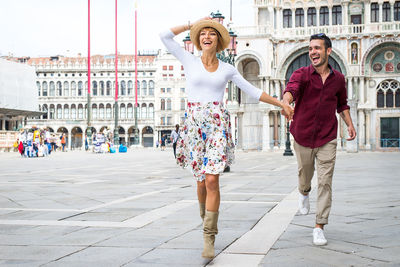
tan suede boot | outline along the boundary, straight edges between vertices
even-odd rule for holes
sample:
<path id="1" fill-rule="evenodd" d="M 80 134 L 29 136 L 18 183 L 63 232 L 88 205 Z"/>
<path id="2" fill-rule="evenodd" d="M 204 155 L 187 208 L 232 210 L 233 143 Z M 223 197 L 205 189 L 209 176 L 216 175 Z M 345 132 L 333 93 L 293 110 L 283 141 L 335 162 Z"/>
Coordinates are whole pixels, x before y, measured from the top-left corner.
<path id="1" fill-rule="evenodd" d="M 205 209 L 205 203 L 203 203 L 199 202 L 200 214 L 201 219 L 202 217 L 202 219 L 204 223 Z"/>
<path id="2" fill-rule="evenodd" d="M 217 212 L 206 211 L 205 214 L 204 222 L 203 227 L 204 249 L 202 253 L 202 257 L 207 258 L 212 258 L 215 256 L 214 245 L 215 239 L 215 235 L 218 234 L 218 227 L 217 229 L 218 217 L 219 213 Z"/>

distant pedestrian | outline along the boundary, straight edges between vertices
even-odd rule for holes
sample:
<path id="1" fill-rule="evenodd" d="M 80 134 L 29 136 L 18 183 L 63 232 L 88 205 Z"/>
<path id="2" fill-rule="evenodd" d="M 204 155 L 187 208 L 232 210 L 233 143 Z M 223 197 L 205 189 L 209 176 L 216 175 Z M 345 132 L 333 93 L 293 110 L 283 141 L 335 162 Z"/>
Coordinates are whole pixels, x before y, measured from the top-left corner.
<path id="1" fill-rule="evenodd" d="M 166 135 L 164 135 L 166 134 L 162 135 L 161 140 L 161 151 L 164 151 L 165 150 L 166 142 Z"/>
<path id="2" fill-rule="evenodd" d="M 176 124 L 175 128 L 176 129 L 172 131 L 171 136 L 170 138 L 172 143 L 173 143 L 173 148 L 174 156 L 176 159 L 176 150 L 177 142 L 180 136 L 179 125 L 180 124 Z"/>
<path id="3" fill-rule="evenodd" d="M 328 64 L 328 59 L 332 49 L 331 40 L 324 34 L 316 34 L 311 36 L 309 46 L 309 57 L 311 61 L 311 65 L 296 70 L 290 78 L 283 96 L 284 103 L 288 104 L 295 102 L 295 110 L 293 121 L 290 126 L 290 130 L 295 140 L 294 145 L 298 162 L 299 212 L 304 215 L 308 214 L 310 208 L 309 199 L 309 193 L 311 189 L 311 182 L 314 172 L 315 160 L 317 165 L 318 185 L 318 193 L 316 217 L 316 223 L 313 233 L 313 244 L 318 245 L 326 245 L 327 241 L 323 231 L 324 225 L 328 223 L 328 217 L 330 212 L 332 199 L 332 180 L 336 158 L 337 136 L 337 126 L 336 111 L 342 117 L 348 128 L 349 138 L 346 140 L 353 140 L 357 136 L 354 128 L 347 103 L 346 83 L 343 75 Z"/>
<path id="4" fill-rule="evenodd" d="M 158 148 L 160 143 L 158 139 L 156 141 L 156 148 Z"/>
<path id="5" fill-rule="evenodd" d="M 65 152 L 66 143 L 66 139 L 65 134 L 62 134 L 60 138 L 61 139 L 62 151 L 63 152 Z"/>

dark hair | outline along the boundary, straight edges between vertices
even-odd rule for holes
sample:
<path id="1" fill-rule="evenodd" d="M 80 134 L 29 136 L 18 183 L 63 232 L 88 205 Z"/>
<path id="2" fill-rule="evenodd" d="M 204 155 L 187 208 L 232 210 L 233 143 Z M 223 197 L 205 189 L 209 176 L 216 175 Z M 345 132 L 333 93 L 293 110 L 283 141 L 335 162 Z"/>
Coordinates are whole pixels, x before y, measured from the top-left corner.
<path id="1" fill-rule="evenodd" d="M 178 131 L 179 128 L 179 124 L 176 124 L 175 126 Z"/>
<path id="2" fill-rule="evenodd" d="M 322 40 L 324 40 L 325 49 L 333 47 L 332 46 L 332 45 L 331 41 L 329 37 L 323 33 L 319 33 L 317 34 L 312 35 L 311 34 L 310 41 L 313 40 L 317 39 Z"/>

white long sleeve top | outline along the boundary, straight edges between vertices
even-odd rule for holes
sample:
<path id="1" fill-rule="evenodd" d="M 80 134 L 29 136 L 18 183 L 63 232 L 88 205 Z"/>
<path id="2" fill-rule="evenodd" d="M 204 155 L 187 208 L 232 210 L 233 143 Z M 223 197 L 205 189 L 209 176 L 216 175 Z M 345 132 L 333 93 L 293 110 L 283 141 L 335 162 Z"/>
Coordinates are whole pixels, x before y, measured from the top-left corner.
<path id="1" fill-rule="evenodd" d="M 210 72 L 205 69 L 200 57 L 197 57 L 185 50 L 174 40 L 175 34 L 170 30 L 164 32 L 160 33 L 161 40 L 170 53 L 176 57 L 183 65 L 186 78 L 186 89 L 189 102 L 196 102 L 205 103 L 217 101 L 222 102 L 227 82 L 230 80 L 234 82 L 239 88 L 254 98 L 259 99 L 263 91 L 255 87 L 243 78 L 235 67 L 219 60 L 219 65 L 216 71 Z"/>

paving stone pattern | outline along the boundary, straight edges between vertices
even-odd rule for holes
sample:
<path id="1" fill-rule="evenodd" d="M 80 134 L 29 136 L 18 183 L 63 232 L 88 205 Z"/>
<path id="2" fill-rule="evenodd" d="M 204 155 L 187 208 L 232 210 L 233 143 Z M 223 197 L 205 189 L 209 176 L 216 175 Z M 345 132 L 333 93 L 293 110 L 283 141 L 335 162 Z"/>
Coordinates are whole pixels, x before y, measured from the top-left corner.
<path id="1" fill-rule="evenodd" d="M 315 218 L 315 206 L 316 190 L 311 193 L 311 213 L 306 216 L 295 215 L 297 190 L 297 165 L 294 157 L 283 157 L 281 152 L 237 152 L 235 164 L 228 173 L 220 177 L 222 200 L 216 245 L 218 256 L 211 262 L 202 258 L 202 229 L 196 196 L 196 183 L 189 171 L 175 166 L 172 150 L 136 149 L 124 154 L 93 154 L 80 151 L 55 153 L 46 158 L 21 158 L 15 153 L 0 153 L 0 266 L 203 266 L 400 266 L 400 153 L 365 152 L 356 154 L 338 153 L 333 189 L 334 199 L 329 223 L 326 227 L 328 246 L 318 247 L 312 245 L 312 230 Z M 281 232 L 268 232 L 283 221 L 287 221 Z M 242 245 L 250 249 L 258 246 L 260 250 L 256 254 L 240 250 Z M 263 240 L 272 242 L 270 247 L 263 244 Z M 251 238 L 259 233 L 258 238 Z"/>

